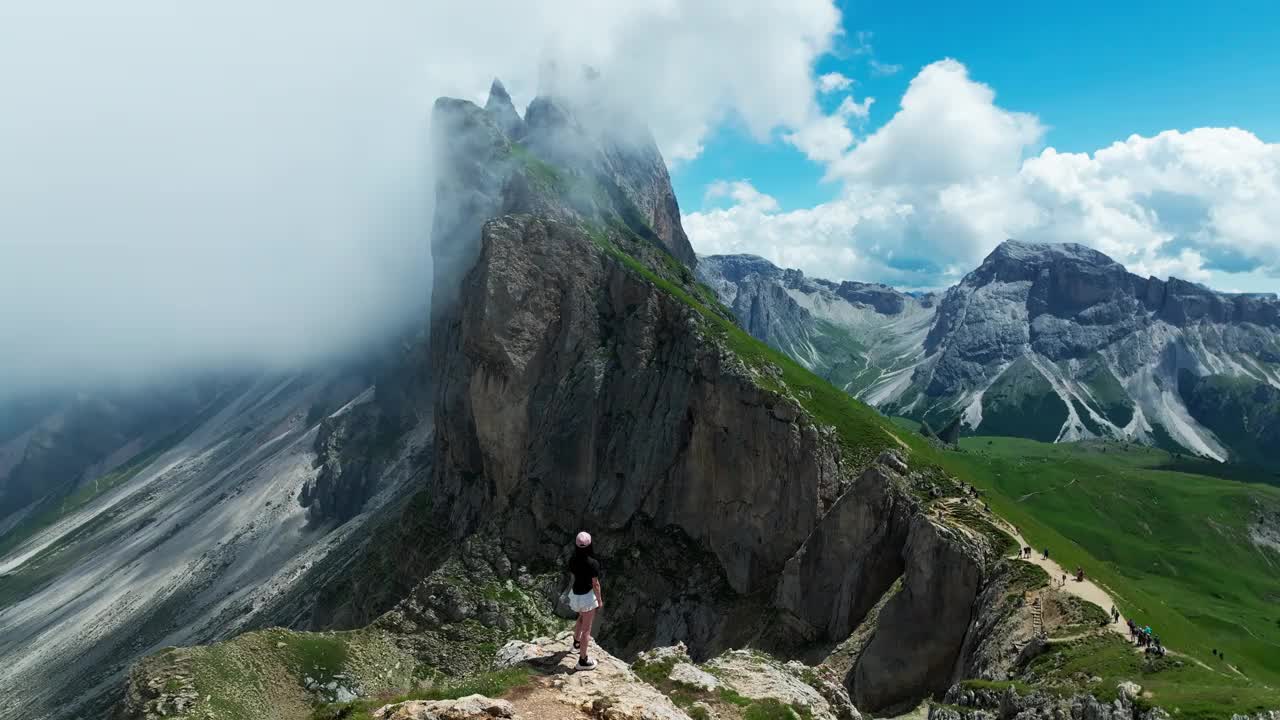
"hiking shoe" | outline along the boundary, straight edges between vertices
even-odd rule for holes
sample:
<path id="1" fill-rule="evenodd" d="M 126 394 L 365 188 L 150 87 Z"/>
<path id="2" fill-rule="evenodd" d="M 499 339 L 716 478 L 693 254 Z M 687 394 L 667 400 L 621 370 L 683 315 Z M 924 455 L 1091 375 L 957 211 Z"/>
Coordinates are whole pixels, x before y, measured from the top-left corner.
<path id="1" fill-rule="evenodd" d="M 575 670 L 591 670 L 597 667 L 597 661 L 588 657 L 580 657 Z"/>
<path id="2" fill-rule="evenodd" d="M 581 644 L 578 640 L 575 639 L 572 644 L 573 650 L 577 651 L 580 650 Z"/>

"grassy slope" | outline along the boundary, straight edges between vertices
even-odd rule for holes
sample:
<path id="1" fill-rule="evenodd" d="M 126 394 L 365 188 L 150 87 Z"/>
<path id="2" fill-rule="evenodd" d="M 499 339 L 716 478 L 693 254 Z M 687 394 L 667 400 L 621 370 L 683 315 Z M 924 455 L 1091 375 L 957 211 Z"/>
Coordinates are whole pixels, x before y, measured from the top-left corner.
<path id="1" fill-rule="evenodd" d="M 1261 484 L 1250 484 L 1160 469 L 1169 455 L 1147 448 L 1102 443 L 1051 445 L 1017 438 L 975 438 L 962 440 L 960 453 L 946 453 L 941 459 L 942 466 L 988 491 L 991 507 L 1016 524 L 1035 547 L 1049 547 L 1053 556 L 1068 569 L 1078 565 L 1112 591 L 1125 615 L 1152 626 L 1168 645 L 1209 665 L 1214 673 L 1195 666 L 1148 681 L 1162 703 L 1250 708 L 1261 694 L 1269 707 L 1280 707 L 1280 693 L 1265 687 L 1280 687 L 1280 556 L 1261 550 L 1248 540 L 1246 525 L 1253 520 L 1257 501 L 1273 508 L 1280 507 L 1280 489 Z M 1254 682 L 1246 683 L 1227 666 L 1229 661 Z M 1211 654 L 1214 648 L 1225 651 L 1227 663 Z"/>
<path id="2" fill-rule="evenodd" d="M 457 605 L 474 609 L 459 621 L 444 620 L 404 636 L 400 620 L 374 624 L 360 630 L 329 632 L 300 632 L 275 628 L 245 633 L 225 642 L 186 648 L 168 648 L 143 660 L 143 676 L 168 690 L 191 689 L 197 700 L 174 718 L 204 718 L 207 714 L 228 720 L 270 717 L 290 720 L 368 717 L 370 712 L 383 704 L 410 699 L 439 699 L 481 692 L 500 693 L 491 684 L 522 679 L 523 672 L 485 674 L 498 648 L 510 638 L 526 639 L 563 630 L 565 622 L 553 616 L 544 597 L 509 580 L 500 580 L 482 566 L 469 570 L 455 558 L 431 575 L 431 582 L 455 587 L 464 599 Z M 487 601 L 499 605 L 507 623 L 481 622 L 475 609 Z M 354 702 L 339 702 L 334 690 L 323 687 L 332 680 L 364 697 Z M 534 588 L 557 581 L 558 577 L 534 577 Z"/>

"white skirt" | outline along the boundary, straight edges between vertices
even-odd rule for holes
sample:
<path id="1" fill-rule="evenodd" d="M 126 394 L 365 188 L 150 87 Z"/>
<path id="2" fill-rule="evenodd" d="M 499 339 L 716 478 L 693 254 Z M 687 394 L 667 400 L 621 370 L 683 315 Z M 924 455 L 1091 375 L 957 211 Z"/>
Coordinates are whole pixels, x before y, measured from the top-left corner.
<path id="1" fill-rule="evenodd" d="M 593 591 L 579 595 L 570 591 L 569 596 L 569 606 L 572 611 L 579 613 L 587 612 L 596 609 L 597 605 L 596 597 Z"/>

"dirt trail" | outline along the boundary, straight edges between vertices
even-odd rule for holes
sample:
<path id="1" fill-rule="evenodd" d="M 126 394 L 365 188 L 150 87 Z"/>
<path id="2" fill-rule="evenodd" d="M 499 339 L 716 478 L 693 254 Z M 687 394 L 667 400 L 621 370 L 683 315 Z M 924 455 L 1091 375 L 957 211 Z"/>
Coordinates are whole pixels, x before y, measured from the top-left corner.
<path id="1" fill-rule="evenodd" d="M 1055 560 L 1043 558 L 1040 551 L 1034 548 L 1030 558 L 1020 557 L 1024 561 L 1037 565 L 1046 571 L 1053 586 L 1097 605 L 1108 614 L 1116 605 L 1111 595 L 1090 580 L 1076 581 L 1074 572 L 1068 573 Z M 1015 527 L 994 513 L 988 517 L 1015 538 L 1019 550 L 1030 545 Z M 1118 621 L 1107 624 L 1108 629 L 1128 639 L 1126 619 L 1122 614 Z M 953 499 L 942 503 L 944 511 L 966 501 L 966 499 Z M 1064 575 L 1068 577 L 1064 585 L 1060 584 Z"/>
<path id="2" fill-rule="evenodd" d="M 1087 577 L 1076 582 L 1075 573 L 1069 573 L 1053 560 L 1044 560 L 1040 553 L 1032 548 L 1032 556 L 1024 557 L 1023 561 L 1043 568 L 1052 582 L 1061 590 L 1088 601 L 1101 608 L 1103 612 L 1110 612 L 1116 604 L 1113 597 Z M 1107 624 L 1107 629 L 1124 637 L 1129 638 L 1129 624 L 1124 615 L 1120 615 L 1120 619 Z M 1018 547 L 1023 547 L 1028 542 L 1020 536 L 1015 536 L 1018 541 Z M 1062 575 L 1066 575 L 1066 585 L 1061 585 Z"/>
<path id="3" fill-rule="evenodd" d="M 1033 548 L 1031 557 L 1021 559 L 1041 567 L 1048 573 L 1051 583 L 1059 589 L 1088 601 L 1100 607 L 1105 613 L 1109 613 L 1116 603 L 1109 593 L 1087 578 L 1082 581 L 1077 581 L 1073 572 L 1069 573 L 1051 558 L 1047 559 L 1043 558 L 1040 550 Z M 1120 615 L 1119 620 L 1108 624 L 1106 628 L 1129 640 L 1127 620 L 1126 616 Z M 1005 529 L 1013 534 L 1018 544 L 1019 549 L 1029 545 L 1019 532 L 1006 524 Z M 1063 576 L 1067 577 L 1065 585 L 1061 584 Z"/>
<path id="4" fill-rule="evenodd" d="M 1031 557 L 1021 559 L 1039 566 L 1046 571 L 1055 587 L 1093 603 L 1108 613 L 1112 607 L 1117 607 L 1109 593 L 1088 579 L 1078 582 L 1074 578 L 1074 573 L 1067 573 L 1055 560 L 1042 558 L 1041 551 L 1034 548 Z M 1195 663 L 1205 669 L 1227 677 L 1228 674 L 1214 668 L 1192 656 L 1172 650 L 1166 646 L 1166 652 L 1171 656 L 1175 656 Z M 1121 613 L 1119 620 L 1108 624 L 1106 628 L 1131 641 L 1127 628 L 1127 618 Z M 1016 539 L 1019 549 L 1030 545 L 1010 523 L 996 516 L 995 520 Z M 1065 585 L 1059 584 L 1064 575 L 1068 575 Z M 1246 677 L 1233 667 L 1229 665 L 1233 671 L 1241 677 Z M 1134 652 L 1142 652 L 1141 648 L 1134 646 Z"/>

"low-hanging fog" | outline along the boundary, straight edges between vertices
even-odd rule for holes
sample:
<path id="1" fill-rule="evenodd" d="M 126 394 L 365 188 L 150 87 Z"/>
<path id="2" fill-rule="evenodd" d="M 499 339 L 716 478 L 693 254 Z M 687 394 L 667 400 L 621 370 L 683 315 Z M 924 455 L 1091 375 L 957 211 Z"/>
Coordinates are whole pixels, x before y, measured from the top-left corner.
<path id="1" fill-rule="evenodd" d="M 482 101 L 493 76 L 502 77 L 521 111 L 537 90 L 539 68 L 550 58 L 563 65 L 592 64 L 651 127 L 669 161 L 690 157 L 713 126 L 732 120 L 760 135 L 814 117 L 812 60 L 838 40 L 839 15 L 830 1 L 735 3 L 733 13 L 696 0 L 642 4 L 559 0 L 541 3 L 489 0 L 462 3 L 403 0 L 363 3 L 316 1 L 42 0 L 0 8 L 0 382 L 0 392 L 226 367 L 295 366 L 358 347 L 420 312 L 429 297 L 432 178 L 425 146 L 431 103 L 441 93 Z"/>

